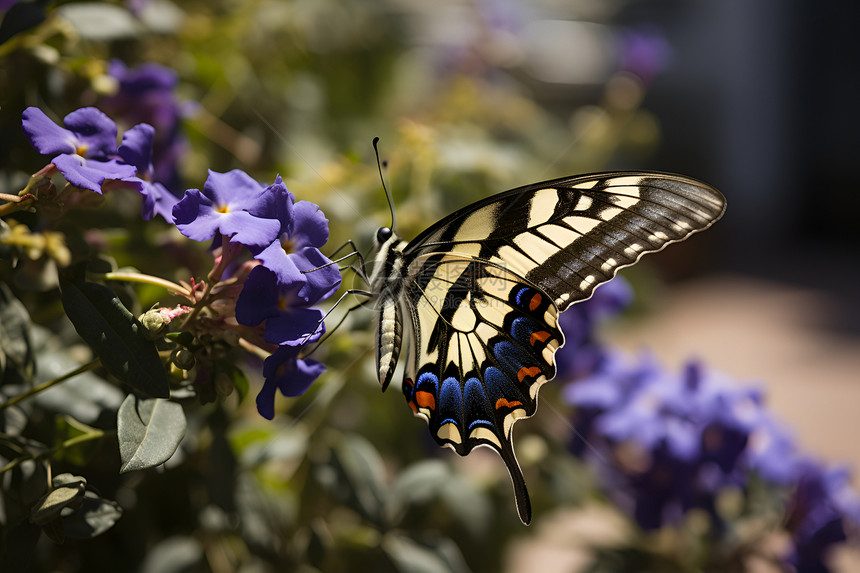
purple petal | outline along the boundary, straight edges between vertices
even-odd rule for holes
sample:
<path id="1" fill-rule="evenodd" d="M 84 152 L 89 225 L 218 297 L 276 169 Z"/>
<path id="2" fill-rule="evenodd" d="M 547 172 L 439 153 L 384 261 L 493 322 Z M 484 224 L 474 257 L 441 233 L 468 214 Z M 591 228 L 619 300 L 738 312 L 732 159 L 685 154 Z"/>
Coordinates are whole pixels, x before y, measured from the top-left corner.
<path id="1" fill-rule="evenodd" d="M 567 403 L 580 407 L 589 407 L 608 408 L 612 406 L 621 404 L 620 392 L 612 377 L 602 374 L 578 381 L 567 385 L 563 390 L 563 397 Z"/>
<path id="2" fill-rule="evenodd" d="M 249 326 L 256 326 L 264 320 L 279 314 L 280 310 L 277 304 L 279 300 L 279 291 L 276 277 L 274 273 L 262 266 L 257 266 L 249 274 L 236 302 L 235 314 L 237 321 L 241 324 Z"/>
<path id="3" fill-rule="evenodd" d="M 274 407 L 275 393 L 278 387 L 277 382 L 274 378 L 270 379 L 266 379 L 262 388 L 256 398 L 256 402 L 258 411 L 265 419 L 272 420 L 274 417 Z"/>
<path id="4" fill-rule="evenodd" d="M 275 241 L 255 255 L 255 258 L 261 261 L 262 265 L 273 272 L 277 277 L 278 282 L 285 288 L 293 288 L 301 285 L 305 285 L 307 281 L 306 275 L 301 273 L 301 269 L 297 265 L 297 259 L 285 251 L 279 241 Z"/>
<path id="5" fill-rule="evenodd" d="M 263 245 L 269 245 L 278 232 L 279 224 L 275 219 L 262 219 L 242 210 L 221 212 L 221 208 L 212 197 L 195 189 L 186 191 L 185 195 L 173 209 L 172 213 L 176 226 L 186 237 L 199 241 L 209 241 L 219 234 L 228 236 L 232 242 L 237 242 L 256 249 Z"/>
<path id="6" fill-rule="evenodd" d="M 315 360 L 309 359 L 299 359 L 296 363 L 296 368 L 292 376 L 283 380 L 279 386 L 282 392 L 285 396 L 292 397 L 298 396 L 304 393 L 319 376 L 326 371 L 326 366 Z"/>
<path id="7" fill-rule="evenodd" d="M 239 211 L 244 211 L 260 217 L 271 218 L 275 217 L 273 210 L 278 197 L 276 191 L 280 189 L 277 183 L 270 186 L 263 186 L 243 171 L 237 169 L 226 173 L 221 173 L 210 170 L 209 175 L 204 185 L 203 193 L 212 200 L 216 208 L 231 213 Z M 266 244 L 267 245 L 274 239 L 274 235 Z"/>
<path id="8" fill-rule="evenodd" d="M 120 80 L 122 84 L 122 89 L 135 93 L 142 93 L 152 90 L 172 90 L 177 83 L 178 79 L 176 72 L 169 68 L 153 63 L 146 63 L 129 70 L 122 61 L 114 59 L 110 62 L 108 70 L 110 75 Z"/>
<path id="9" fill-rule="evenodd" d="M 326 299 L 336 292 L 341 283 L 341 274 L 336 264 L 332 264 L 316 247 L 306 247 L 299 256 L 295 257 L 298 268 L 303 271 L 309 271 L 302 274 L 307 282 L 298 292 L 298 296 L 310 304 Z"/>
<path id="10" fill-rule="evenodd" d="M 97 108 L 87 107 L 73 111 L 64 118 L 64 125 L 76 134 L 78 140 L 87 145 L 86 157 L 91 158 L 104 159 L 116 152 L 117 146 L 117 128 L 115 122 Z"/>
<path id="11" fill-rule="evenodd" d="M 143 176 L 151 171 L 151 164 L 152 152 L 155 130 L 153 127 L 147 124 L 142 123 L 134 126 L 125 132 L 123 136 L 121 145 L 119 146 L 118 153 L 122 160 L 136 167 L 139 175 Z"/>
<path id="12" fill-rule="evenodd" d="M 270 195 L 274 200 L 271 211 L 271 216 L 279 220 L 281 224 L 281 228 L 280 232 L 282 240 L 291 236 L 294 222 L 294 212 L 295 198 L 292 192 L 287 189 L 280 175 L 277 175 L 274 183 L 269 186 L 267 190 Z"/>
<path id="13" fill-rule="evenodd" d="M 22 128 L 34 148 L 42 154 L 47 155 L 53 155 L 61 153 L 72 154 L 76 153 L 76 137 L 72 132 L 57 125 L 41 110 L 35 107 L 29 107 L 22 113 Z"/>
<path id="14" fill-rule="evenodd" d="M 261 218 L 244 211 L 238 211 L 221 215 L 218 226 L 221 233 L 229 237 L 232 242 L 237 242 L 250 248 L 255 249 L 263 245 L 270 244 L 277 231 L 279 225 L 277 221 L 273 219 Z"/>
<path id="15" fill-rule="evenodd" d="M 83 189 L 88 189 L 101 194 L 101 186 L 106 180 L 113 179 L 120 180 L 135 177 L 135 170 L 134 166 L 120 163 L 115 160 L 103 161 L 85 159 L 78 155 L 64 154 L 54 158 L 53 163 L 70 184 Z"/>
<path id="16" fill-rule="evenodd" d="M 150 183 L 142 180 L 142 188 L 140 192 L 143 197 L 141 214 L 143 219 L 149 220 L 155 215 L 159 215 L 169 223 L 174 223 L 172 212 L 174 206 L 179 202 L 179 198 L 174 195 L 165 187 L 159 183 Z"/>
<path id="17" fill-rule="evenodd" d="M 314 308 L 293 308 L 282 314 L 267 319 L 264 339 L 268 342 L 281 345 L 298 346 L 317 340 L 324 332 L 324 326 L 321 322 L 323 315 L 321 310 Z"/>
<path id="18" fill-rule="evenodd" d="M 326 369 L 324 365 L 312 359 L 298 359 L 299 349 L 294 347 L 282 346 L 266 359 L 263 366 L 263 374 L 267 380 L 257 399 L 258 409 L 263 416 L 270 419 L 274 416 L 274 391 L 276 387 L 286 396 L 292 397 L 300 395 L 306 391 L 310 386 Z"/>
<path id="19" fill-rule="evenodd" d="M 294 214 L 294 220 L 292 232 L 292 240 L 297 250 L 306 246 L 321 247 L 327 242 L 329 236 L 328 221 L 318 205 L 307 201 L 300 201 L 295 203 Z"/>

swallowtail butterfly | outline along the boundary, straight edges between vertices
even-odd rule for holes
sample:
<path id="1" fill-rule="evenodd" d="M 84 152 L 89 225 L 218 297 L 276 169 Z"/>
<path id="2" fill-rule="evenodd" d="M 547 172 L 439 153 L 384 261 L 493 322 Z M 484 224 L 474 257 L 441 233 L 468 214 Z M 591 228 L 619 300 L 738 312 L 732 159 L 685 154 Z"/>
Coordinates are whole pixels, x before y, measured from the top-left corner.
<path id="1" fill-rule="evenodd" d="M 490 446 L 500 454 L 510 472 L 520 519 L 527 524 L 531 521 L 531 506 L 526 484 L 511 443 L 514 422 L 535 414 L 539 388 L 555 376 L 554 354 L 564 343 L 557 316 L 571 305 L 590 297 L 596 286 L 612 278 L 618 269 L 636 263 L 644 253 L 657 251 L 713 224 L 725 212 L 725 198 L 714 188 L 685 176 L 652 172 L 613 172 L 562 178 L 510 190 L 464 207 L 431 226 L 408 243 L 388 227 L 377 230 L 375 265 L 370 280 L 372 295 L 377 301 L 376 362 L 378 378 L 384 391 L 392 379 L 404 341 L 408 346 L 402 392 L 415 414 L 426 419 L 434 440 L 464 456 L 477 446 Z"/>

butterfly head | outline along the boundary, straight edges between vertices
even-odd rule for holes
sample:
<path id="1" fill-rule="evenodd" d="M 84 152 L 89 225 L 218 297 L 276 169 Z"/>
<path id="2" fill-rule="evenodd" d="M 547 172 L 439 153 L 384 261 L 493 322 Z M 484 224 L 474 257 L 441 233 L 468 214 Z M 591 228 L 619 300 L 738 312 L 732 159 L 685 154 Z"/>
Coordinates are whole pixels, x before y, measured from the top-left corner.
<path id="1" fill-rule="evenodd" d="M 377 247 L 382 246 L 392 238 L 394 234 L 391 228 L 387 227 L 380 227 L 376 233 L 376 237 Z"/>

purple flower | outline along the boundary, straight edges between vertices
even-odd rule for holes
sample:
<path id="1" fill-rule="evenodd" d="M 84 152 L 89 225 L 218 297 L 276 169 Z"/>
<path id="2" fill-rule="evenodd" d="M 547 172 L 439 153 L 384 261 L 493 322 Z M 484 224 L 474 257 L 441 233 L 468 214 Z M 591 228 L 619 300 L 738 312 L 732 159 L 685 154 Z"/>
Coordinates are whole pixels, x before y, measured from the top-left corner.
<path id="1" fill-rule="evenodd" d="M 262 266 L 256 266 L 247 278 L 236 303 L 236 319 L 242 325 L 255 326 L 266 320 L 264 339 L 271 344 L 296 346 L 317 340 L 325 330 L 321 322 L 323 314 L 318 308 L 308 308 L 308 301 L 302 301 L 297 295 L 296 288 L 285 288 L 279 283 L 275 274 L 270 270 Z"/>
<path id="2" fill-rule="evenodd" d="M 196 188 L 186 191 L 185 196 L 173 208 L 172 215 L 177 228 L 187 237 L 197 241 L 210 241 L 219 234 L 227 237 L 232 242 L 236 242 L 251 248 L 263 248 L 271 244 L 278 234 L 280 225 L 273 217 L 278 203 L 287 200 L 280 191 L 283 185 L 279 176 L 274 184 L 268 187 L 261 185 L 241 170 L 220 173 L 210 170 L 202 192 Z"/>
<path id="3" fill-rule="evenodd" d="M 178 167 L 178 159 L 185 150 L 186 142 L 182 132 L 181 119 L 186 113 L 187 106 L 181 105 L 174 93 L 178 80 L 176 73 L 171 69 L 152 63 L 146 63 L 130 70 L 120 60 L 111 60 L 108 73 L 119 81 L 119 88 L 116 94 L 101 101 L 101 105 L 115 117 L 124 119 L 128 124 L 145 123 L 154 126 L 156 131 L 152 156 L 154 167 L 151 180 L 161 183 L 174 193 L 182 190 Z"/>
<path id="4" fill-rule="evenodd" d="M 564 390 L 565 399 L 578 408 L 574 424 L 582 438 L 600 453 L 584 448 L 578 441 L 573 444 L 574 453 L 590 459 L 613 460 L 596 464 L 611 495 L 621 507 L 626 508 L 642 528 L 651 529 L 675 522 L 689 509 L 696 507 L 710 512 L 719 521 L 714 509 L 716 494 L 726 486 L 743 486 L 747 481 L 753 464 L 763 461 L 748 449 L 750 436 L 770 422 L 763 409 L 761 392 L 757 389 L 736 386 L 724 377 L 706 370 L 697 362 L 690 362 L 680 376 L 665 372 L 649 357 L 630 365 L 610 353 L 601 368 L 591 377 L 568 385 Z"/>
<path id="5" fill-rule="evenodd" d="M 140 192 L 143 197 L 142 210 L 142 216 L 145 220 L 149 220 L 156 214 L 162 217 L 169 223 L 173 222 L 172 208 L 180 201 L 162 185 L 156 182 L 151 182 L 153 168 L 151 160 L 153 140 L 155 132 L 153 127 L 144 122 L 133 127 L 124 133 L 121 145 L 118 150 L 118 154 L 125 162 L 135 166 L 141 186 Z"/>
<path id="6" fill-rule="evenodd" d="M 807 459 L 803 465 L 792 496 L 786 522 L 788 530 L 791 534 L 793 546 L 787 557 L 787 562 L 797 570 L 824 573 L 830 571 L 826 564 L 828 553 L 832 546 L 846 539 L 846 525 L 860 526 L 860 499 L 851 486 L 850 474 L 845 468 L 826 469 Z"/>
<path id="7" fill-rule="evenodd" d="M 750 470 L 771 483 L 781 485 L 789 485 L 796 482 L 805 463 L 805 459 L 798 453 L 794 440 L 794 436 L 777 421 L 769 418 L 764 418 L 761 422 L 752 432 L 749 437 L 746 463 Z"/>
<path id="8" fill-rule="evenodd" d="M 306 201 L 295 202 L 293 194 L 287 190 L 279 177 L 275 183 L 282 198 L 275 207 L 274 217 L 281 223 L 277 236 L 270 244 L 261 249 L 251 249 L 256 259 L 261 261 L 264 266 L 274 272 L 281 286 L 285 288 L 298 288 L 297 297 L 309 303 L 313 303 L 331 296 L 340 285 L 341 277 L 338 267 L 321 254 L 318 248 L 324 245 L 328 239 L 328 221 L 317 205 Z"/>
<path id="9" fill-rule="evenodd" d="M 326 369 L 324 365 L 312 359 L 304 358 L 299 358 L 300 347 L 282 346 L 264 361 L 263 372 L 266 380 L 256 400 L 258 410 L 262 416 L 268 419 L 274 418 L 274 402 L 276 389 L 286 396 L 291 397 L 298 396 L 305 392 L 310 386 Z"/>
<path id="10" fill-rule="evenodd" d="M 140 15 L 146 7 L 150 4 L 151 0 L 126 0 L 125 4 L 129 11 L 136 15 Z"/>
<path id="11" fill-rule="evenodd" d="M 850 477 L 844 469 L 826 470 L 798 453 L 790 435 L 764 410 L 761 390 L 737 385 L 719 374 L 705 370 L 699 362 L 690 362 L 679 376 L 661 370 L 651 358 L 627 365 L 612 353 L 593 376 L 566 386 L 563 397 L 578 408 L 573 422 L 587 449 L 577 440 L 572 446 L 574 453 L 592 463 L 608 496 L 646 531 L 678 523 L 689 509 L 697 508 L 708 512 L 716 536 L 728 529 L 716 507 L 718 495 L 727 487 L 740 488 L 751 497 L 750 484 L 763 482 L 772 488 L 791 489 L 784 522 L 793 542 L 785 562 L 800 571 L 827 572 L 826 557 L 833 544 L 845 540 L 847 523 L 860 524 L 860 499 L 850 486 Z"/>
<path id="12" fill-rule="evenodd" d="M 115 157 L 117 150 L 117 128 L 115 123 L 106 115 L 97 109 L 90 107 L 79 109 L 67 115 L 63 120 L 66 128 L 62 128 L 49 119 L 45 113 L 34 107 L 29 107 L 24 111 L 22 125 L 24 131 L 34 148 L 42 154 L 52 156 L 52 162 L 63 175 L 70 184 L 99 193 L 105 180 L 126 180 L 135 177 L 135 166 L 118 162 Z M 139 189 L 139 183 L 134 181 L 129 184 Z"/>
<path id="13" fill-rule="evenodd" d="M 618 53 L 620 57 L 620 68 L 635 74 L 646 83 L 650 83 L 653 79 L 671 63 L 672 51 L 671 47 L 664 35 L 655 29 L 647 27 L 625 30 L 620 33 L 618 39 Z"/>

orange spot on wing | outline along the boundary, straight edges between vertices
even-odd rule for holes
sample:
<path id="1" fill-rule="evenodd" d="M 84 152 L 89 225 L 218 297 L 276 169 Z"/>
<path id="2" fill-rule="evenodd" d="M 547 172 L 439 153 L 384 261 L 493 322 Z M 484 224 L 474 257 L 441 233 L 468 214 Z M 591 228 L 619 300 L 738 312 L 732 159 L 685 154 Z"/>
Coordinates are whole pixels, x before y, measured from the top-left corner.
<path id="1" fill-rule="evenodd" d="M 530 343 L 533 347 L 537 341 L 544 342 L 550 338 L 551 334 L 546 331 L 539 331 L 531 334 L 530 339 Z"/>
<path id="2" fill-rule="evenodd" d="M 514 408 L 518 406 L 522 406 L 522 403 L 519 401 L 509 401 L 504 398 L 499 398 L 495 405 L 496 410 L 503 408 Z"/>
<path id="3" fill-rule="evenodd" d="M 414 402 L 413 401 L 409 401 L 408 404 L 414 413 L 416 413 L 418 412 L 418 408 Z"/>
<path id="4" fill-rule="evenodd" d="M 531 299 L 529 303 L 529 309 L 532 311 L 536 310 L 542 302 L 542 296 L 537 292 Z"/>
<path id="5" fill-rule="evenodd" d="M 423 408 L 427 408 L 431 410 L 435 410 L 435 397 L 432 393 L 424 391 L 417 391 L 415 394 L 415 401 L 419 407 Z"/>
<path id="6" fill-rule="evenodd" d="M 518 372 L 518 378 L 521 383 L 527 377 L 535 377 L 541 373 L 541 369 L 537 365 L 532 367 L 522 367 Z"/>

